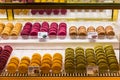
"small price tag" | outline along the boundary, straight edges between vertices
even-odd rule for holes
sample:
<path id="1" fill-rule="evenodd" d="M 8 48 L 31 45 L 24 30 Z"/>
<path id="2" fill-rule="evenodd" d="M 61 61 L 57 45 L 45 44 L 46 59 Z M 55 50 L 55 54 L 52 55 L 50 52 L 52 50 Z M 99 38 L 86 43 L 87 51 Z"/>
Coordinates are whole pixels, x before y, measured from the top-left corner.
<path id="1" fill-rule="evenodd" d="M 48 33 L 46 32 L 38 32 L 38 37 L 39 41 L 46 41 L 47 36 L 48 38 Z"/>
<path id="2" fill-rule="evenodd" d="M 98 33 L 96 32 L 88 32 L 88 38 L 91 39 L 96 39 L 98 37 Z"/>
<path id="3" fill-rule="evenodd" d="M 39 76 L 40 68 L 39 66 L 29 66 L 28 69 L 28 75 L 31 76 Z"/>
<path id="4" fill-rule="evenodd" d="M 87 66 L 87 74 L 94 74 L 98 73 L 98 66 Z"/>

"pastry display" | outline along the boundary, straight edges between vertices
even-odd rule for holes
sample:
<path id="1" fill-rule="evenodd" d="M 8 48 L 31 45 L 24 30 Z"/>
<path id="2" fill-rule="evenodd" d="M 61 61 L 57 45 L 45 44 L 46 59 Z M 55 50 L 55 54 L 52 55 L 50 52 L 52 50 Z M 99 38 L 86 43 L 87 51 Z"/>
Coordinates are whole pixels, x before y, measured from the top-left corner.
<path id="1" fill-rule="evenodd" d="M 11 31 L 13 29 L 14 25 L 11 23 L 7 23 L 5 26 L 4 30 L 2 31 L 1 36 L 3 39 L 8 39 Z"/>
<path id="2" fill-rule="evenodd" d="M 15 73 L 17 69 L 17 66 L 13 63 L 9 63 L 7 66 L 7 71 L 10 73 Z"/>
<path id="3" fill-rule="evenodd" d="M 113 26 L 106 26 L 105 31 L 107 38 L 113 38 L 115 35 L 115 33 L 112 27 Z"/>
<path id="4" fill-rule="evenodd" d="M 22 38 L 27 39 L 28 39 L 29 36 L 32 28 L 32 23 L 29 22 L 25 23 L 25 24 L 21 32 L 21 34 Z"/>
<path id="5" fill-rule="evenodd" d="M 24 63 L 20 63 L 19 67 L 18 68 L 19 73 L 27 73 L 28 71 L 28 65 Z"/>
<path id="6" fill-rule="evenodd" d="M 7 69 L 7 72 L 11 73 L 15 73 L 17 70 L 19 63 L 19 58 L 17 57 L 12 57 L 9 62 L 6 69 Z"/>
<path id="7" fill-rule="evenodd" d="M 115 54 L 114 50 L 112 45 L 105 45 L 104 48 L 108 61 L 109 66 L 109 70 L 112 72 L 116 72 L 119 71 L 119 65 L 116 57 Z"/>
<path id="8" fill-rule="evenodd" d="M 32 29 L 30 33 L 30 36 L 36 36 L 37 38 L 38 32 L 39 32 L 41 27 L 40 23 L 37 22 L 33 24 Z"/>
<path id="9" fill-rule="evenodd" d="M 4 69 L 7 62 L 13 50 L 13 48 L 9 45 L 5 45 L 3 49 L 1 46 L 2 50 L 1 48 L 0 61 L 0 71 L 2 71 Z"/>
<path id="10" fill-rule="evenodd" d="M 28 67 L 30 64 L 30 58 L 26 56 L 24 56 L 23 58 L 22 56 L 20 63 L 18 67 L 18 72 L 21 73 L 27 73 L 28 71 Z"/>
<path id="11" fill-rule="evenodd" d="M 32 56 L 30 63 L 30 65 L 33 65 L 34 63 L 34 67 L 36 63 L 38 67 L 39 66 L 41 65 L 41 55 L 38 53 L 34 53 Z"/>
<path id="12" fill-rule="evenodd" d="M 39 12 L 39 15 L 45 15 L 43 14 L 48 15 L 53 15 L 51 14 L 58 15 L 65 15 L 67 13 L 67 9 L 31 9 L 31 14 L 34 15 L 38 14 Z"/>
<path id="13" fill-rule="evenodd" d="M 40 30 L 42 32 L 49 32 L 49 23 L 48 22 L 44 22 L 43 21 L 42 26 Z"/>
<path id="14" fill-rule="evenodd" d="M 45 53 L 47 54 L 44 54 L 41 62 L 41 72 L 44 73 L 49 73 L 52 65 L 52 57 L 49 53 Z"/>
<path id="15" fill-rule="evenodd" d="M 66 74 L 67 73 L 74 73 L 75 71 L 75 67 L 74 54 L 74 49 L 70 48 L 67 48 L 65 51 L 65 60 L 64 65 Z"/>
<path id="16" fill-rule="evenodd" d="M 84 54 L 84 49 L 82 47 L 78 47 L 75 49 L 75 53 L 76 57 L 75 55 L 76 61 L 75 60 L 76 64 L 76 72 L 79 73 L 84 73 L 86 70 L 86 60 Z"/>
<path id="17" fill-rule="evenodd" d="M 67 34 L 67 24 L 63 22 L 64 23 L 61 23 L 59 24 L 58 35 L 59 36 L 63 38 L 65 38 Z"/>
<path id="18" fill-rule="evenodd" d="M 71 26 L 69 29 L 69 34 L 72 39 L 76 39 L 77 37 L 77 28 L 75 26 Z"/>
<path id="19" fill-rule="evenodd" d="M 19 34 L 22 28 L 22 24 L 20 23 L 16 23 L 10 34 L 10 36 L 13 36 L 14 38 L 18 38 L 17 37 Z"/>
<path id="20" fill-rule="evenodd" d="M 55 53 L 53 56 L 52 67 L 51 68 L 53 73 L 60 73 L 62 69 L 62 55 L 59 53 Z"/>
<path id="21" fill-rule="evenodd" d="M 90 48 L 87 48 L 85 52 L 86 57 L 87 65 L 91 65 L 92 64 L 96 65 L 96 60 L 94 52 L 94 49 Z"/>
<path id="22" fill-rule="evenodd" d="M 78 34 L 79 38 L 83 38 L 82 39 L 86 38 L 87 34 L 86 27 L 84 26 L 80 26 L 78 29 Z"/>
<path id="23" fill-rule="evenodd" d="M 49 37 L 56 37 L 58 32 L 58 24 L 55 22 L 54 22 L 50 24 L 49 33 Z"/>
<path id="24" fill-rule="evenodd" d="M 97 34 L 98 32 L 98 38 L 103 39 L 105 36 L 105 30 L 103 26 L 98 26 L 96 29 Z"/>

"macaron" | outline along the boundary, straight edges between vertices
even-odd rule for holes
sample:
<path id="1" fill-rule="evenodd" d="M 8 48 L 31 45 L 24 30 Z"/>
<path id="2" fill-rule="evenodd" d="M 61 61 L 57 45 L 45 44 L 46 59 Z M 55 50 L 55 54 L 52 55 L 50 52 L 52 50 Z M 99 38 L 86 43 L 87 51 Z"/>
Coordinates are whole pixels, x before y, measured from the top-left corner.
<path id="1" fill-rule="evenodd" d="M 18 70 L 19 73 L 27 73 L 28 71 L 28 65 L 23 63 L 19 65 Z"/>
<path id="2" fill-rule="evenodd" d="M 60 73 L 62 68 L 62 66 L 58 63 L 53 63 L 51 69 L 52 69 L 52 73 Z"/>
<path id="3" fill-rule="evenodd" d="M 54 15 L 58 15 L 60 11 L 59 9 L 53 9 L 53 11 Z"/>
<path id="4" fill-rule="evenodd" d="M 46 12 L 45 11 L 44 9 L 39 9 L 39 11 L 38 11 L 40 15 L 42 15 Z"/>
<path id="5" fill-rule="evenodd" d="M 28 61 L 30 64 L 30 58 L 26 56 L 25 56 L 21 58 L 21 61 L 24 60 Z"/>
<path id="6" fill-rule="evenodd" d="M 49 64 L 45 63 L 41 65 L 41 72 L 44 73 L 49 73 L 51 68 Z"/>
<path id="7" fill-rule="evenodd" d="M 13 63 L 11 63 L 7 65 L 7 69 L 6 67 L 8 73 L 15 73 L 17 69 L 17 66 Z"/>
<path id="8" fill-rule="evenodd" d="M 32 9 L 31 12 L 32 16 L 33 15 L 37 14 L 38 10 L 36 9 Z"/>

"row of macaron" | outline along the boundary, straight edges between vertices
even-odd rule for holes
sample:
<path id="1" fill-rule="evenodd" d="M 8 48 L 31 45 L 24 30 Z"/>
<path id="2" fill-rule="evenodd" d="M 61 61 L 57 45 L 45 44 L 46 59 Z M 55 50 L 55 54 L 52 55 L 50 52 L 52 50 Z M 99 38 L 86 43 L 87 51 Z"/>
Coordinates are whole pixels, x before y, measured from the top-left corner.
<path id="1" fill-rule="evenodd" d="M 22 30 L 22 25 L 23 27 L 22 23 L 15 23 L 15 25 L 12 24 L 14 23 L 8 23 L 5 25 L 4 23 L 0 23 L 0 34 L 3 39 L 8 39 L 10 35 L 11 36 L 15 36 L 13 37 L 16 38 L 20 35 L 24 38 L 28 38 L 30 36 L 36 36 L 37 38 L 38 32 L 47 32 L 50 37 L 51 35 L 58 36 L 66 36 L 67 34 L 67 24 L 63 22 L 59 23 L 59 24 L 55 22 L 53 22 L 50 24 L 47 22 L 42 22 L 41 24 L 38 22 L 37 22 L 33 24 L 30 22 L 26 22 Z"/>
<path id="2" fill-rule="evenodd" d="M 15 9 L 14 12 L 16 15 L 22 15 L 20 14 L 28 15 L 30 13 L 33 15 L 39 14 L 40 15 L 45 15 L 43 14 L 49 15 L 53 14 L 56 15 L 60 15 L 58 14 L 63 15 L 67 14 L 67 9 Z"/>
<path id="3" fill-rule="evenodd" d="M 38 9 L 40 10 L 36 9 L 32 9 L 31 12 L 32 15 L 34 15 L 38 13 L 41 15 L 45 14 L 50 15 L 53 13 L 55 15 L 60 15 L 58 14 L 65 15 L 67 13 L 67 9 Z"/>
<path id="4" fill-rule="evenodd" d="M 59 23 L 59 24 L 55 22 L 52 22 L 50 25 L 48 22 L 44 22 L 41 24 L 37 22 L 32 25 L 32 23 L 28 22 L 24 25 L 24 26 L 21 32 L 21 36 L 24 38 L 26 38 L 27 35 L 27 37 L 30 36 L 37 36 L 38 34 L 38 32 L 47 32 L 49 36 L 66 36 L 67 34 L 67 24 L 62 22 L 63 23 Z"/>
<path id="5" fill-rule="evenodd" d="M 75 71 L 79 73 L 80 72 L 86 72 L 86 66 L 98 66 L 99 70 L 99 72 L 107 72 L 108 70 L 112 72 L 114 72 L 119 71 L 120 67 L 119 69 L 119 65 L 116 57 L 115 54 L 113 47 L 110 45 L 105 45 L 104 47 L 100 45 L 98 45 L 94 47 L 94 50 L 93 48 L 89 48 L 85 49 L 81 47 L 77 47 L 75 50 L 72 48 L 67 48 L 65 51 L 65 71 L 69 73 L 74 73 Z"/>
<path id="6" fill-rule="evenodd" d="M 5 45 L 4 47 L 0 46 L 0 72 L 3 70 L 11 54 L 13 50 L 13 48 L 9 45 Z"/>
<path id="7" fill-rule="evenodd" d="M 11 2 L 16 2 L 17 1 L 17 2 L 21 2 L 21 3 L 42 3 L 43 2 L 43 3 L 48 3 L 48 2 L 62 3 L 65 2 L 65 0 L 50 0 L 50 1 L 47 1 L 47 0 L 12 0 Z M 9 2 L 10 2 L 10 1 Z"/>
<path id="8" fill-rule="evenodd" d="M 29 57 L 25 56 L 21 58 L 21 60 L 17 57 L 13 56 L 15 57 L 12 57 L 8 63 L 8 66 L 7 64 L 6 68 L 9 73 L 15 73 L 17 71 L 20 73 L 27 73 L 28 71 L 28 67 L 31 66 L 37 66 L 41 68 L 39 68 L 41 71 L 41 73 L 49 73 L 52 69 L 52 73 L 60 73 L 62 69 L 62 55 L 59 53 L 55 53 L 52 57 L 51 55 L 47 53 L 43 55 L 43 57 L 41 57 L 41 55 L 39 53 L 35 53 L 33 54 L 31 60 Z"/>
<path id="9" fill-rule="evenodd" d="M 115 33 L 113 27 L 109 25 L 110 26 L 106 26 L 104 29 L 104 26 L 99 26 L 96 28 L 93 26 L 89 26 L 87 29 L 85 26 L 81 26 L 77 28 L 76 26 L 71 26 L 69 29 L 69 34 L 71 38 L 77 38 L 77 36 L 87 36 L 89 32 L 97 32 L 98 34 L 98 38 L 105 38 L 103 37 L 107 36 L 107 38 L 113 38 L 114 35 L 115 37 Z"/>

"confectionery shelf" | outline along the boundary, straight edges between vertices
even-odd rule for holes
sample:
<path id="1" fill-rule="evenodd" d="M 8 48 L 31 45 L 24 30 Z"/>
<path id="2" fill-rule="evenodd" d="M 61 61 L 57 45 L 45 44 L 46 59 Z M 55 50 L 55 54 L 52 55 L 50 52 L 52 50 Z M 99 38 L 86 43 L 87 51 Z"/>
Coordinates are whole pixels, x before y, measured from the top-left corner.
<path id="1" fill-rule="evenodd" d="M 66 29 L 67 37 L 66 35 L 64 39 L 61 39 L 59 35 L 54 39 L 52 39 L 48 37 L 44 40 L 42 42 L 41 40 L 36 38 L 32 39 L 30 35 L 28 39 L 24 39 L 20 36 L 19 35 L 17 39 L 12 39 L 12 36 L 7 35 L 10 37 L 8 39 L 4 39 L 0 36 L 0 46 L 8 45 L 12 46 L 13 50 L 11 54 L 9 49 L 8 47 L 8 51 L 4 49 L 0 52 L 2 55 L 2 51 L 7 54 L 1 56 L 0 58 L 5 60 L 1 60 L 0 63 L 2 63 L 6 60 L 7 62 L 6 68 L 1 64 L 3 68 L 5 68 L 1 73 L 0 76 L 0 80 L 17 80 L 15 79 L 22 80 L 29 80 L 27 79 L 34 80 L 56 80 L 60 79 L 67 80 L 120 80 L 120 70 L 115 72 L 111 72 L 110 67 L 108 68 L 107 66 L 107 72 L 105 73 L 90 74 L 84 73 L 68 73 L 64 71 L 65 69 L 66 54 L 65 49 L 67 48 L 71 48 L 75 49 L 77 47 L 83 47 L 84 49 L 88 48 L 94 48 L 94 46 L 99 44 L 104 45 L 112 45 L 114 49 L 113 54 L 115 50 L 115 55 L 113 56 L 112 54 L 112 59 L 114 57 L 118 61 L 117 68 L 120 67 L 120 35 L 119 20 L 118 22 L 114 21 L 117 20 L 118 10 L 115 9 L 120 9 L 120 2 L 114 2 L 116 3 L 111 2 L 101 3 L 69 3 L 65 2 L 67 3 L 0 3 L 0 9 L 6 9 L 6 13 L 2 17 L 2 18 L 6 18 L 6 14 L 8 19 L 8 20 L 2 21 L 0 18 L 0 21 L 4 22 L 6 25 L 8 22 L 12 22 L 12 24 L 14 24 L 18 22 L 22 23 L 23 25 L 27 22 L 33 23 L 37 22 L 41 23 L 47 20 L 49 24 L 55 21 L 59 24 L 59 23 L 64 22 L 67 24 L 67 31 Z M 20 59 L 25 56 L 26 56 L 32 59 L 31 56 L 32 58 L 33 53 L 38 53 L 42 56 L 46 53 L 51 53 L 49 54 L 53 56 L 56 52 L 61 53 L 62 57 L 63 55 L 63 60 L 61 63 L 62 72 L 58 74 L 54 74 L 50 65 L 50 70 L 48 74 L 46 74 L 42 73 L 42 69 L 38 76 L 29 76 L 28 73 L 22 74 L 21 75 L 18 71 L 14 73 L 9 73 L 7 67 L 10 63 L 9 64 L 10 59 L 14 56 L 16 56 Z M 96 30 L 96 28 L 101 25 L 105 27 L 109 25 L 113 27 L 115 33 L 114 37 L 111 38 L 113 39 L 108 39 L 106 35 L 104 39 L 87 39 L 89 38 L 82 39 L 76 38 L 78 39 L 72 39 L 70 38 L 69 29 L 72 25 L 73 26 L 77 27 L 77 31 L 79 26 L 84 26 L 87 28 L 92 25 Z M 72 12 L 68 11 L 66 15 L 55 15 L 53 14 L 49 16 L 50 15 L 45 15 L 39 16 L 38 14 L 36 15 L 31 15 L 30 11 L 27 15 L 14 15 L 14 9 L 44 9 L 80 9 L 78 10 L 84 9 L 102 9 L 100 10 L 108 9 L 112 9 L 104 14 L 101 13 L 100 15 L 96 13 L 95 12 L 95 16 L 92 16 L 88 14 L 87 10 L 85 16 L 84 13 L 80 15 L 81 12 Z M 104 47 L 102 57 L 105 52 L 106 57 L 107 65 L 116 64 L 117 63 L 113 62 L 109 64 L 107 49 L 106 51 Z M 87 19 L 89 20 L 91 18 L 95 18 L 95 20 L 103 20 L 101 21 L 89 21 L 83 20 L 82 21 L 82 16 Z M 72 56 L 73 61 L 77 61 L 76 54 L 74 54 L 74 60 Z M 98 54 L 101 46 L 97 46 Z M 100 67 L 98 63 L 96 62 L 95 62 L 95 66 Z M 10 58 L 6 59 L 6 55 L 7 55 L 7 57 L 9 52 Z M 75 71 L 77 72 L 76 65 L 78 65 L 79 64 L 75 63 Z M 70 57 L 67 57 L 71 59 L 71 55 L 72 51 L 68 56 Z M 88 64 L 86 60 L 85 67 L 86 68 Z M 93 58 L 96 58 L 95 51 L 93 53 L 95 57 Z M 86 57 L 84 54 L 84 50 L 83 51 L 83 55 L 86 59 Z M 95 17 L 99 15 L 99 18 Z M 7 21 L 9 20 L 13 20 L 14 21 Z M 111 51 L 111 46 L 109 48 Z M 31 64 L 29 60 L 29 65 Z M 57 35 L 59 34 L 56 31 Z M 40 67 L 39 69 L 41 69 L 41 64 Z M 103 59 L 103 63 L 104 65 L 104 61 Z M 99 10 L 98 13 L 100 13 Z M 76 50 L 75 53 L 77 53 Z M 18 67 L 18 66 L 19 65 L 15 66 Z M 113 68 L 116 69 L 116 68 L 117 67 Z M 18 68 L 15 69 L 18 70 Z M 89 18 L 86 17 L 88 16 Z M 97 61 L 96 59 L 94 60 Z M 51 62 L 53 61 L 52 59 Z"/>

